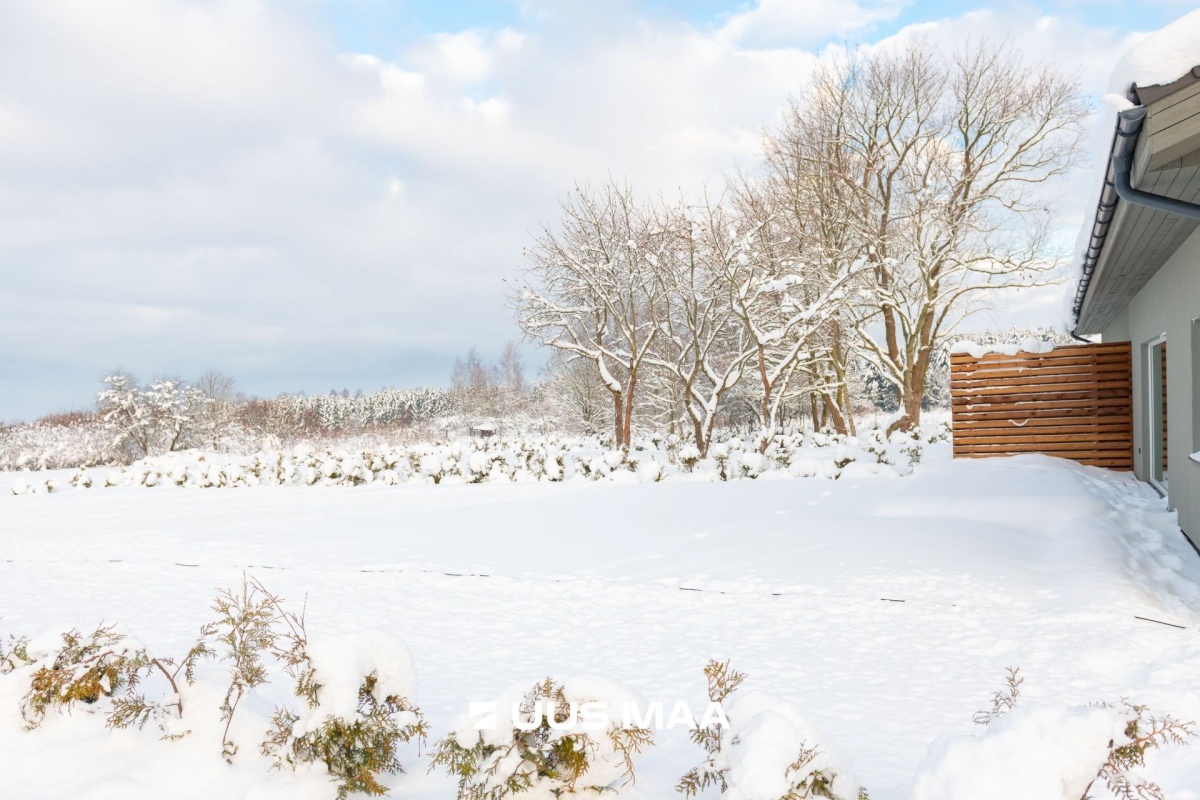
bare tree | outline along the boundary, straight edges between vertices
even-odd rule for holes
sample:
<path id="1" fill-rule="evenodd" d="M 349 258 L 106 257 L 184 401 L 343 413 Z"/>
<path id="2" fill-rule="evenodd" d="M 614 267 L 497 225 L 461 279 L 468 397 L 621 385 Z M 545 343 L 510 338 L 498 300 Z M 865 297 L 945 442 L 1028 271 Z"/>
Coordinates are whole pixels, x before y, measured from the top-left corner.
<path id="1" fill-rule="evenodd" d="M 1010 46 L 970 42 L 958 55 L 942 56 L 920 38 L 900 46 L 858 55 L 818 70 L 808 90 L 795 101 L 777 141 L 811 141 L 795 158 L 795 169 L 837 179 L 838 185 L 826 184 L 826 191 L 807 194 L 825 217 L 840 218 L 851 237 L 838 251 L 864 253 L 873 271 L 869 295 L 856 305 L 850 322 L 858 348 L 897 389 L 903 413 L 891 428 L 908 429 L 918 424 L 930 366 L 940 343 L 965 316 L 978 308 L 987 291 L 1051 284 L 1058 264 L 1046 248 L 1048 212 L 1043 184 L 1061 175 L 1076 161 L 1088 106 L 1080 94 L 1078 81 L 1047 66 L 1028 67 Z M 767 159 L 778 173 L 777 160 Z"/>
<path id="2" fill-rule="evenodd" d="M 494 416 L 500 412 L 498 368 L 486 363 L 475 348 L 471 348 L 464 359 L 455 359 L 451 377 L 451 393 L 457 413 L 475 416 Z"/>
<path id="3" fill-rule="evenodd" d="M 507 341 L 496 368 L 497 374 L 497 384 L 503 395 L 502 402 L 502 413 L 507 417 L 518 413 L 527 406 L 530 390 L 525 378 L 523 362 L 515 341 Z"/>
<path id="4" fill-rule="evenodd" d="M 555 350 L 546 365 L 544 384 L 547 404 L 551 413 L 570 425 L 578 424 L 584 433 L 591 434 L 598 432 L 604 425 L 610 414 L 610 396 L 592 363 L 565 350 Z"/>
<path id="5" fill-rule="evenodd" d="M 844 380 L 822 370 L 830 363 L 830 322 L 835 319 L 848 300 L 850 291 L 860 280 L 865 262 L 850 264 L 835 274 L 808 264 L 787 260 L 763 259 L 771 268 L 739 286 L 734 305 L 754 345 L 754 365 L 758 389 L 759 449 L 764 452 L 778 429 L 781 410 L 786 401 L 796 396 L 793 383 L 799 374 L 808 375 L 806 391 L 828 397 Z"/>
<path id="6" fill-rule="evenodd" d="M 730 210 L 706 200 L 692 209 L 682 202 L 675 209 L 664 210 L 661 225 L 671 232 L 671 242 L 656 261 L 654 275 L 661 288 L 662 303 L 655 317 L 659 332 L 658 344 L 649 355 L 649 363 L 669 373 L 669 388 L 686 415 L 701 455 L 706 457 L 717 415 L 725 395 L 737 385 L 754 355 L 753 344 L 736 311 L 734 297 L 739 284 L 749 277 L 755 252 L 753 242 L 757 229 L 742 233 L 735 215 Z"/>
<path id="7" fill-rule="evenodd" d="M 839 145 L 845 124 L 846 105 L 831 102 L 810 107 L 793 103 L 785 113 L 784 124 L 764 137 L 763 154 L 765 169 L 760 181 L 742 181 L 740 203 L 760 216 L 768 207 L 795 257 L 804 257 L 819 282 L 835 281 L 868 253 L 864 240 L 846 220 L 846 211 L 853 193 L 844 177 L 851 173 L 847 149 Z M 810 397 L 814 429 L 829 424 L 840 434 L 855 433 L 851 379 L 855 349 L 849 303 L 841 303 L 819 334 L 822 346 L 814 349 L 808 363 L 801 368 L 805 393 Z"/>
<path id="8" fill-rule="evenodd" d="M 218 449 L 222 438 L 235 432 L 238 427 L 238 412 L 245 399 L 237 390 L 235 378 L 213 369 L 209 369 L 202 374 L 193 385 L 208 401 L 204 403 L 199 423 L 199 437 L 204 440 L 203 445 Z"/>
<path id="9" fill-rule="evenodd" d="M 705 202 L 690 208 L 681 203 L 664 225 L 673 232 L 675 244 L 667 248 L 655 274 L 663 286 L 657 319 L 661 332 L 648 362 L 670 374 L 702 455 L 707 453 L 718 414 L 725 409 L 726 399 L 744 379 L 753 382 L 759 424 L 759 448 L 765 449 L 776 429 L 782 404 L 791 394 L 792 381 L 799 371 L 812 366 L 827 349 L 823 334 L 842 304 L 858 270 L 850 267 L 838 273 L 811 265 L 798 258 L 793 242 L 777 224 L 775 214 L 766 206 L 755 215 L 730 203 Z"/>
<path id="10" fill-rule="evenodd" d="M 563 220 L 558 231 L 545 227 L 527 253 L 528 267 L 512 298 L 519 324 L 527 337 L 546 346 L 565 351 L 592 363 L 611 398 L 617 447 L 628 446 L 631 438 L 636 391 L 658 331 L 654 318 L 663 291 L 654 276 L 667 233 L 660 228 L 655 207 L 635 204 L 630 188 L 610 182 L 596 192 L 580 186 L 562 203 Z"/>

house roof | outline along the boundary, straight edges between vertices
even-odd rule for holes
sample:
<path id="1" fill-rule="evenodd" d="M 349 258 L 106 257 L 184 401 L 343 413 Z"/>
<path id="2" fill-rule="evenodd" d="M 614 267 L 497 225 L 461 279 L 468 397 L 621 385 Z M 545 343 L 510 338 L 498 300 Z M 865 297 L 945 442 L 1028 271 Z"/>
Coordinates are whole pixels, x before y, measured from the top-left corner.
<path id="1" fill-rule="evenodd" d="M 1079 277 L 1074 294 L 1071 320 L 1077 334 L 1101 333 L 1199 224 L 1181 213 L 1181 207 L 1200 201 L 1200 67 L 1196 66 L 1200 50 L 1200 8 L 1140 40 L 1117 60 L 1104 101 L 1119 111 L 1102 152 L 1096 155 L 1097 171 L 1092 197 L 1093 214 L 1080 232 L 1076 261 Z M 1113 169 L 1114 158 L 1124 158 L 1129 170 L 1119 175 Z"/>
<path id="2" fill-rule="evenodd" d="M 1081 274 L 1075 297 L 1076 334 L 1098 334 L 1116 317 L 1199 225 L 1200 221 L 1166 210 L 1121 199 L 1118 194 L 1116 167 L 1119 159 L 1129 159 L 1129 185 L 1142 193 L 1189 203 L 1200 202 L 1200 67 L 1195 67 L 1178 79 L 1166 84 L 1128 87 L 1130 100 L 1139 104 L 1118 114 L 1111 146 L 1103 165 L 1105 174 L 1088 241 L 1082 255 Z"/>

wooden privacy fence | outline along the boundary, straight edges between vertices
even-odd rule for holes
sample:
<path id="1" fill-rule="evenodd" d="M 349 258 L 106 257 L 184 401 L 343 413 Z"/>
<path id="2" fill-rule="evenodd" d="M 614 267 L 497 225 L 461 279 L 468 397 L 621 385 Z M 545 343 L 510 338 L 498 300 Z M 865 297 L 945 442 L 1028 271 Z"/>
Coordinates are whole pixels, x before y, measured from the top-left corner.
<path id="1" fill-rule="evenodd" d="M 968 354 L 951 354 L 951 383 L 954 457 L 975 457 L 1039 453 L 1070 459 L 1081 463 L 1119 470 L 1133 470 L 1131 345 L 1127 343 L 1059 346 L 1049 353 L 989 354 L 978 359 Z"/>

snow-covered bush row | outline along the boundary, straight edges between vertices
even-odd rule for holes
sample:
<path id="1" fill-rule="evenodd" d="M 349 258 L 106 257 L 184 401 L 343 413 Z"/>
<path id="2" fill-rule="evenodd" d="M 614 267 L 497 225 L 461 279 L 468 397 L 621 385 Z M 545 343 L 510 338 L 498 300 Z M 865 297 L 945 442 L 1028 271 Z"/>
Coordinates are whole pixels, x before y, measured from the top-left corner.
<path id="1" fill-rule="evenodd" d="M 192 451 L 145 459 L 102 474 L 81 469 L 66 478 L 18 477 L 11 488 L 14 494 L 51 492 L 68 488 L 143 487 L 171 486 L 202 488 L 265 486 L 319 486 L 422 483 L 445 484 L 539 481 L 594 480 L 635 483 L 668 480 L 724 481 L 746 479 L 796 477 L 891 477 L 907 474 L 919 463 L 926 446 L 945 437 L 937 432 L 924 441 L 899 431 L 887 438 L 878 428 L 859 438 L 817 433 L 777 436 L 763 454 L 736 438 L 713 445 L 704 459 L 695 446 L 670 437 L 650 437 L 636 441 L 629 450 L 611 450 L 598 438 L 538 437 L 503 439 L 457 439 L 445 444 L 382 448 L 375 450 L 319 450 L 307 445 L 240 456 Z"/>
<path id="2" fill-rule="evenodd" d="M 254 579 L 244 579 L 241 588 L 221 590 L 211 606 L 216 618 L 203 626 L 194 644 L 179 659 L 156 653 L 119 626 L 104 623 L 88 634 L 73 628 L 55 629 L 33 639 L 12 635 L 0 640 L 0 722 L 22 726 L 34 737 L 53 726 L 59 738 L 72 728 L 92 742 L 107 734 L 140 737 L 144 747 L 182 748 L 193 758 L 206 750 L 234 765 L 265 758 L 276 768 L 310 773 L 322 768 L 342 799 L 353 793 L 387 794 L 383 776 L 404 772 L 399 756 L 428 739 L 433 728 L 416 705 L 416 669 L 410 652 L 392 635 L 375 631 L 336 636 L 311 634 L 303 619 Z M 517 685 L 452 721 L 430 752 L 428 770 L 445 772 L 457 785 L 457 800 L 545 799 L 608 793 L 618 796 L 635 781 L 636 764 L 663 724 L 640 694 L 613 680 L 583 677 Z M 1113 796 L 1163 800 L 1162 790 L 1142 773 L 1148 751 L 1189 741 L 1195 726 L 1126 701 L 1069 708 L 1048 704 L 1017 708 L 1022 680 L 1011 669 L 1006 690 L 995 694 L 992 710 L 974 717 L 987 730 L 979 736 L 945 736 L 933 742 L 912 786 L 911 800 L 1009 800 L 1016 797 L 1046 800 L 1084 800 L 1103 785 Z M 791 702 L 741 687 L 747 676 L 726 662 L 712 660 L 705 666 L 709 704 L 702 718 L 689 720 L 690 739 L 703 751 L 703 761 L 682 775 L 675 790 L 686 797 L 721 795 L 729 800 L 867 800 L 849 759 Z"/>
<path id="3" fill-rule="evenodd" d="M 64 469 L 121 463 L 121 459 L 102 421 L 93 417 L 84 417 L 67 424 L 44 422 L 0 427 L 0 471 Z"/>

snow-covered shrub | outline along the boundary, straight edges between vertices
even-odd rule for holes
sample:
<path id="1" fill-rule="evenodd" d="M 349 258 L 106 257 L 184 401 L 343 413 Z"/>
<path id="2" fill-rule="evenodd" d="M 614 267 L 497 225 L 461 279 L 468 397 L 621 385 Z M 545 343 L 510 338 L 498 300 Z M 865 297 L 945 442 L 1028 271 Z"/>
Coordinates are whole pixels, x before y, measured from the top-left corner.
<path id="1" fill-rule="evenodd" d="M 907 459 L 910 473 L 921 461 L 923 453 L 923 447 L 919 429 L 910 432 L 902 431 L 894 431 L 889 438 L 889 443 L 898 449 L 901 454 Z"/>
<path id="2" fill-rule="evenodd" d="M 710 703 L 721 703 L 728 726 L 715 722 L 694 728 L 691 738 L 706 751 L 705 762 L 684 775 L 676 789 L 687 796 L 695 796 L 709 786 L 717 786 L 731 800 L 798 800 L 820 797 L 836 800 L 865 800 L 867 793 L 859 784 L 846 757 L 837 751 L 821 736 L 803 713 L 792 704 L 756 691 L 745 691 L 734 696 L 747 676 L 731 668 L 729 662 L 710 661 L 705 669 Z"/>
<path id="3" fill-rule="evenodd" d="M 756 478 L 762 475 L 768 468 L 768 461 L 764 456 L 756 452 L 746 452 L 741 455 L 740 464 L 740 472 L 743 477 L 750 478 Z"/>
<path id="4" fill-rule="evenodd" d="M 1101 705 L 1116 712 L 1124 725 L 1121 735 L 1109 740 L 1107 757 L 1095 777 L 1085 790 L 1084 797 L 1088 797 L 1096 781 L 1103 781 L 1110 793 L 1121 798 L 1149 797 L 1158 800 L 1164 800 L 1161 788 L 1157 785 L 1131 773 L 1132 769 L 1145 767 L 1145 756 L 1148 751 L 1170 744 L 1186 744 L 1188 739 L 1195 736 L 1194 722 L 1183 722 L 1170 716 L 1154 716 L 1146 705 L 1135 705 L 1123 700 L 1117 706 Z"/>
<path id="5" fill-rule="evenodd" d="M 650 483 L 662 481 L 665 476 L 662 466 L 656 461 L 652 459 L 648 459 L 638 465 L 637 470 L 637 475 L 641 481 Z"/>
<path id="6" fill-rule="evenodd" d="M 182 683 L 191 686 L 195 684 L 195 670 L 199 661 L 214 654 L 203 633 L 184 657 L 177 661 L 170 657 L 153 657 L 143 647 L 136 652 L 136 669 L 124 695 L 114 698 L 107 719 L 107 725 L 112 728 L 144 727 L 150 721 L 156 721 L 164 739 L 175 740 L 191 732 L 174 725 L 183 718 L 184 706 L 180 691 Z M 165 680 L 169 690 L 155 699 L 138 690 L 144 679 L 158 675 Z"/>
<path id="7" fill-rule="evenodd" d="M 950 421 L 941 421 L 927 437 L 927 443 L 932 444 L 943 441 L 951 441 L 953 433 Z"/>
<path id="8" fill-rule="evenodd" d="M 182 660 L 156 656 L 115 625 L 101 625 L 87 635 L 74 628 L 54 631 L 34 639 L 12 636 L 0 643 L 0 676 L 22 688 L 19 710 L 27 729 L 40 728 L 49 713 L 83 709 L 103 716 L 108 729 L 142 728 L 155 721 L 166 740 L 177 740 L 191 732 L 183 727 L 185 688 L 197 684 L 197 668 L 204 659 L 215 655 L 227 666 L 228 684 L 208 684 L 187 696 L 189 725 L 197 713 L 224 723 L 221 751 L 228 762 L 239 752 L 238 743 L 261 718 L 257 709 L 248 710 L 250 719 L 239 719 L 238 733 L 231 735 L 231 723 L 249 694 L 267 682 L 278 664 L 292 680 L 299 707 L 279 706 L 257 749 L 280 767 L 322 764 L 338 784 L 340 799 L 356 791 L 377 796 L 386 793 L 379 776 L 403 771 L 397 755 L 400 743 L 425 739 L 428 729 L 419 709 L 413 705 L 416 672 L 411 655 L 399 640 L 379 632 L 311 639 L 301 617 L 284 610 L 283 601 L 253 579 L 244 577 L 240 589 L 222 589 L 212 603 L 217 619 L 202 627 L 200 636 Z"/>
<path id="9" fill-rule="evenodd" d="M 993 693 L 991 710 L 978 710 L 973 717 L 975 724 L 986 726 L 1015 707 L 1019 699 L 1024 678 L 1020 676 L 1020 668 L 1008 667 L 1006 671 L 1005 685 L 1003 689 Z"/>
<path id="10" fill-rule="evenodd" d="M 103 625 L 88 634 L 72 629 L 40 638 L 34 641 L 22 641 L 4 661 L 15 666 L 18 660 L 28 672 L 28 690 L 22 698 L 20 712 L 26 728 L 38 728 L 49 712 L 69 710 L 76 704 L 94 705 L 103 698 L 111 698 L 137 682 L 139 673 L 146 664 L 144 649 L 133 643 L 113 625 Z"/>
<path id="11" fill-rule="evenodd" d="M 729 480 L 731 475 L 737 473 L 732 473 L 729 468 L 730 456 L 730 448 L 728 444 L 724 443 L 712 444 L 708 451 L 708 459 L 712 461 L 716 467 L 715 472 L 720 480 Z"/>
<path id="12" fill-rule="evenodd" d="M 222 755 L 231 763 L 240 746 L 230 738 L 229 732 L 237 709 L 241 701 L 250 690 L 267 682 L 268 678 L 266 658 L 272 654 L 276 641 L 276 603 L 258 584 L 243 577 L 240 593 L 230 589 L 221 589 L 213 602 L 212 607 L 218 618 L 204 627 L 202 635 L 213 640 L 218 646 L 217 654 L 221 661 L 228 663 L 229 682 L 220 709 L 221 720 L 225 722 L 222 738 Z"/>
<path id="13" fill-rule="evenodd" d="M 706 752 L 706 761 L 685 774 L 675 789 L 687 796 L 694 796 L 710 786 L 720 785 L 722 793 L 728 790 L 728 766 L 722 751 L 722 742 L 725 734 L 724 727 L 718 720 L 706 726 L 697 723 L 691 732 L 691 739 Z M 732 668 L 729 660 L 722 662 L 711 660 L 705 665 L 704 672 L 708 685 L 707 694 L 710 703 L 723 704 L 745 679 L 746 675 Z"/>
<path id="14" fill-rule="evenodd" d="M 519 687 L 512 687 L 498 698 L 492 724 L 478 717 L 461 716 L 444 738 L 435 745 L 431 768 L 440 767 L 458 780 L 458 800 L 496 800 L 532 790 L 539 797 L 600 793 L 616 789 L 634 780 L 634 758 L 653 741 L 649 729 L 624 725 L 623 710 L 628 704 L 642 705 L 627 689 L 613 682 L 594 679 L 558 682 L 548 677 L 523 694 Z"/>
<path id="15" fill-rule="evenodd" d="M 877 463 L 890 465 L 893 463 L 888 452 L 888 440 L 884 432 L 880 429 L 876 428 L 871 430 L 863 437 L 864 441 L 863 448 L 866 452 L 875 456 Z"/>
<path id="16" fill-rule="evenodd" d="M 1103 782 L 1111 795 L 1126 800 L 1165 800 L 1161 787 L 1130 771 L 1145 766 L 1145 753 L 1168 744 L 1182 744 L 1194 734 L 1194 724 L 1166 716 L 1155 716 L 1144 706 L 1123 701 L 1115 705 L 1103 703 L 1073 707 L 1048 706 L 1017 708 L 1022 680 L 1016 669 L 1008 669 L 1005 689 L 994 694 L 992 711 L 977 712 L 974 720 L 987 728 L 980 736 L 946 736 L 934 742 L 919 768 L 913 788 L 913 800 L 956 800 L 967 796 L 981 800 L 1007 800 L 1016 796 L 1053 800 L 1086 800 L 1098 782 Z"/>
<path id="17" fill-rule="evenodd" d="M 436 484 L 440 482 L 444 474 L 444 464 L 442 459 L 437 452 L 429 452 L 418 457 L 417 464 L 417 471 L 428 480 Z"/>
<path id="18" fill-rule="evenodd" d="M 409 699 L 415 696 L 415 669 L 409 652 L 396 638 L 377 632 L 312 641 L 302 616 L 283 610 L 281 599 L 254 584 L 274 608 L 284 627 L 272 647 L 294 684 L 294 694 L 301 702 L 300 710 L 278 707 L 260 751 L 274 760 L 277 767 L 321 763 L 338 782 L 339 800 L 354 792 L 383 796 L 387 789 L 378 781 L 379 775 L 404 772 L 398 757 L 399 744 L 415 739 L 424 744 L 428 729 L 420 710 Z"/>
<path id="19" fill-rule="evenodd" d="M 28 655 L 28 649 L 29 641 L 27 637 L 10 635 L 8 642 L 0 640 L 0 675 L 6 675 L 19 668 L 33 663 L 34 659 Z"/>
<path id="20" fill-rule="evenodd" d="M 800 478 L 821 476 L 825 473 L 821 462 L 811 457 L 793 456 L 789 458 L 787 470 L 789 475 Z"/>
<path id="21" fill-rule="evenodd" d="M 935 741 L 919 769 L 914 786 L 913 800 L 955 800 L 966 797 L 982 800 L 1006 800 L 1017 797 L 1075 800 L 1088 797 L 1096 781 L 1103 781 L 1115 797 L 1163 800 L 1161 788 L 1128 771 L 1144 765 L 1144 752 L 1191 736 L 1191 727 L 1172 719 L 1150 717 L 1143 706 L 1109 706 L 1064 707 L 1017 708 L 994 721 L 981 736 L 949 736 Z"/>

